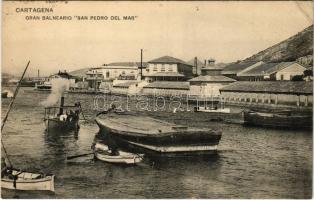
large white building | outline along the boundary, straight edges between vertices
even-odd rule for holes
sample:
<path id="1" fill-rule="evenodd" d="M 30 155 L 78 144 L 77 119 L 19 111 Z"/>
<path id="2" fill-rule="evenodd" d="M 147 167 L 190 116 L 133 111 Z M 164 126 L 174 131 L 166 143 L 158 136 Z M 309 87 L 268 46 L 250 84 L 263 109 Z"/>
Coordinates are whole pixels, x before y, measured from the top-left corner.
<path id="1" fill-rule="evenodd" d="M 145 79 L 149 81 L 183 81 L 193 77 L 193 66 L 189 64 L 182 60 L 172 57 L 168 56 L 164 56 L 159 58 L 149 61 L 147 71 L 146 69 Z"/>
<path id="2" fill-rule="evenodd" d="M 140 79 L 141 73 L 141 63 L 139 62 L 115 62 L 113 63 L 105 64 L 102 68 L 102 72 L 105 80 L 112 80 L 116 79 L 125 80 L 136 80 Z M 146 73 L 146 71 L 147 63 L 142 63 L 143 66 L 142 73 L 144 76 Z"/>

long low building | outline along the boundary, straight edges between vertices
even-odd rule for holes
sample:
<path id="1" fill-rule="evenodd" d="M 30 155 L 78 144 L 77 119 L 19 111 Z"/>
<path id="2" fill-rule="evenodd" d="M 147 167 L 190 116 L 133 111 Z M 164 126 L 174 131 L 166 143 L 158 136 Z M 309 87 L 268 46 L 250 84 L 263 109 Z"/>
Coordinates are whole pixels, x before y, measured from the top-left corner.
<path id="1" fill-rule="evenodd" d="M 190 88 L 189 82 L 181 81 L 156 81 L 154 82 L 149 84 L 143 87 L 142 93 L 146 95 L 157 95 L 168 96 L 185 95 L 189 94 Z"/>
<path id="2" fill-rule="evenodd" d="M 301 107 L 311 107 L 313 104 L 313 81 L 262 81 L 260 82 L 236 82 L 229 85 L 220 89 L 221 97 L 225 102 L 245 104 L 261 104 L 284 105 Z"/>

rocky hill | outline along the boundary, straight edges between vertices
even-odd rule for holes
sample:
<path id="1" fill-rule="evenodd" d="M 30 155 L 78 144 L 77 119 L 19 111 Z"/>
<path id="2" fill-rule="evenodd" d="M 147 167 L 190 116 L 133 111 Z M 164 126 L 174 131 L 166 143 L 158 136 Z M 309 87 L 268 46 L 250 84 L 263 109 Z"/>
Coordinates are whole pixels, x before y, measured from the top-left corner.
<path id="1" fill-rule="evenodd" d="M 86 76 L 86 72 L 91 68 L 81 68 L 83 69 L 75 70 L 68 73 L 73 76 L 80 77 L 81 78 Z"/>
<path id="2" fill-rule="evenodd" d="M 305 59 L 306 64 L 312 64 L 313 46 L 313 24 L 307 28 L 295 35 L 287 39 L 252 56 L 243 61 L 254 61 L 275 62 L 290 61 L 294 61 L 301 57 Z"/>

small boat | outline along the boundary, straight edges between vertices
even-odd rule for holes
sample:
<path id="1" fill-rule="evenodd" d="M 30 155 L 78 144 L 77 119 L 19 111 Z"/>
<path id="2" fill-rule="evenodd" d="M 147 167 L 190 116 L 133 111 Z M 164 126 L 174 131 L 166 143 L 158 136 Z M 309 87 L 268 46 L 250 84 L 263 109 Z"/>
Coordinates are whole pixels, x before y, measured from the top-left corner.
<path id="1" fill-rule="evenodd" d="M 7 98 L 8 96 L 8 92 L 6 91 L 2 92 L 1 93 L 1 98 Z"/>
<path id="2" fill-rule="evenodd" d="M 265 127 L 282 128 L 304 129 L 312 128 L 313 118 L 311 113 L 305 114 L 307 113 L 294 113 L 291 111 L 283 110 L 285 111 L 268 111 L 268 112 L 264 110 L 259 112 L 255 110 L 246 110 L 244 111 L 243 112 L 244 120 L 244 124 L 246 125 L 261 126 Z"/>
<path id="3" fill-rule="evenodd" d="M 79 102 L 74 104 L 74 106 L 64 106 L 64 97 L 61 97 L 61 103 L 59 107 L 46 107 L 45 110 L 45 114 L 44 119 L 47 131 L 49 132 L 54 131 L 69 131 L 74 130 L 76 133 L 79 129 L 79 116 L 81 112 L 81 107 Z"/>
<path id="4" fill-rule="evenodd" d="M 2 171 L 1 180 L 1 188 L 20 190 L 39 190 L 54 191 L 54 175 L 47 175 L 40 173 L 32 173 L 19 170 L 15 169 L 9 170 L 11 169 L 5 169 Z"/>
<path id="5" fill-rule="evenodd" d="M 94 154 L 97 159 L 103 161 L 111 163 L 122 164 L 135 164 L 141 162 L 143 158 L 143 154 L 137 154 L 126 152 L 119 150 L 113 150 L 111 149 L 106 145 L 100 143 L 96 143 L 93 148 Z"/>
<path id="6" fill-rule="evenodd" d="M 184 126 L 182 126 L 155 119 L 147 116 L 140 116 L 127 113 L 117 113 L 111 110 L 96 117 L 96 122 L 98 125 L 100 130 L 99 135 L 100 133 L 106 142 L 115 144 L 117 148 L 125 150 L 129 152 L 133 152 L 157 155 L 173 155 L 182 154 L 180 155 L 211 153 L 216 152 L 222 133 L 219 131 L 206 128 L 195 128 Z"/>
<path id="7" fill-rule="evenodd" d="M 36 82 L 35 86 L 35 90 L 42 91 L 51 91 L 52 89 L 52 84 L 50 82 L 44 81 L 46 82 L 42 82 L 38 84 Z"/>
<path id="8" fill-rule="evenodd" d="M 200 112 L 215 113 L 230 113 L 230 108 L 220 108 L 204 107 L 194 107 L 194 112 Z"/>
<path id="9" fill-rule="evenodd" d="M 213 96 L 211 96 L 211 99 L 210 104 L 209 106 L 207 101 L 204 101 L 204 106 L 199 106 L 199 102 L 197 102 L 197 106 L 195 107 L 194 108 L 194 112 L 198 112 L 215 113 L 230 113 L 230 108 L 225 108 L 225 104 L 224 102 L 220 100 L 220 101 L 215 100 Z"/>

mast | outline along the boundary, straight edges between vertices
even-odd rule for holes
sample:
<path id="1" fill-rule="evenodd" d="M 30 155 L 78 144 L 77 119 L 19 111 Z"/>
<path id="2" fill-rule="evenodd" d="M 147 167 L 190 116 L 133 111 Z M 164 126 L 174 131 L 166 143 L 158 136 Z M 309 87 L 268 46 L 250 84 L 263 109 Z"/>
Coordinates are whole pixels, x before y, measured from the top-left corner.
<path id="1" fill-rule="evenodd" d="M 12 99 L 8 107 L 8 109 L 6 113 L 4 118 L 3 119 L 1 126 L 1 132 L 2 132 L 6 121 L 7 121 L 8 116 L 13 105 L 15 99 L 18 93 L 21 83 L 28 68 L 30 63 L 30 61 L 28 61 L 27 65 L 18 83 L 17 88 L 16 88 Z M 1 144 L 4 151 L 5 158 L 5 162 L 7 162 L 7 165 L 10 167 L 12 167 L 12 164 L 9 158 L 6 150 L 4 146 L 2 138 L 1 139 Z M 3 133 L 1 136 L 2 137 Z"/>

